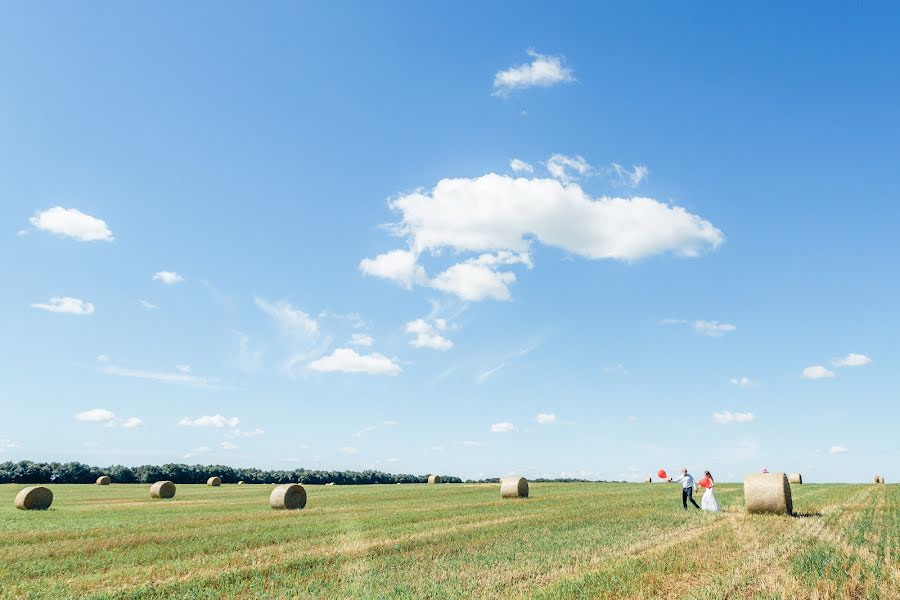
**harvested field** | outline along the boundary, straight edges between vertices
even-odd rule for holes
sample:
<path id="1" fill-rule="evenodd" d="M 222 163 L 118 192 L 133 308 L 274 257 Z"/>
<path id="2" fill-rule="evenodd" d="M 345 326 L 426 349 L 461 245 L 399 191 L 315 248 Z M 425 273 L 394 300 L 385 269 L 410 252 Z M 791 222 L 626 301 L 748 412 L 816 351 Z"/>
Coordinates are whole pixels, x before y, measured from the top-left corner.
<path id="1" fill-rule="evenodd" d="M 12 502 L 21 485 L 0 485 L 0 597 L 162 598 L 166 597 L 451 598 L 685 598 L 679 579 L 690 579 L 692 598 L 889 598 L 900 585 L 900 486 L 803 484 L 794 490 L 795 517 L 746 514 L 741 484 L 717 484 L 716 492 L 725 512 L 712 514 L 681 510 L 679 489 L 673 485 L 531 483 L 528 501 L 503 501 L 497 485 L 334 486 L 325 493 L 324 486 L 305 485 L 310 501 L 303 511 L 272 511 L 268 504 L 271 486 L 247 484 L 240 486 L 179 485 L 177 497 L 164 503 L 148 498 L 146 485 L 48 485 L 56 497 L 49 511 L 18 511 Z"/>

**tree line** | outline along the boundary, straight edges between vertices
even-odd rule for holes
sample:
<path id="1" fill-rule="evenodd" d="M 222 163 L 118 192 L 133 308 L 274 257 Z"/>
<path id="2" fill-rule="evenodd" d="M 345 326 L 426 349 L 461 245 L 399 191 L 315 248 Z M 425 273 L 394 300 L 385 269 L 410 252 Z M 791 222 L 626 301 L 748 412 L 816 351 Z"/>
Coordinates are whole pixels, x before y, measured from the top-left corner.
<path id="1" fill-rule="evenodd" d="M 415 483 L 426 483 L 429 475 L 393 474 L 375 470 L 355 471 L 341 471 L 313 470 L 301 468 L 292 470 L 265 470 L 253 468 L 240 468 L 221 465 L 191 465 L 183 464 L 143 465 L 135 467 L 116 465 L 105 467 L 90 466 L 79 462 L 53 463 L 22 461 L 0 463 L 0 483 L 44 484 L 51 483 L 94 483 L 99 476 L 107 475 L 116 483 L 151 483 L 163 480 L 170 480 L 177 484 L 199 484 L 214 476 L 220 477 L 224 483 L 236 483 L 241 480 L 247 483 L 295 483 L 318 484 L 333 483 L 341 485 Z M 441 475 L 442 482 L 461 483 L 461 478 Z"/>

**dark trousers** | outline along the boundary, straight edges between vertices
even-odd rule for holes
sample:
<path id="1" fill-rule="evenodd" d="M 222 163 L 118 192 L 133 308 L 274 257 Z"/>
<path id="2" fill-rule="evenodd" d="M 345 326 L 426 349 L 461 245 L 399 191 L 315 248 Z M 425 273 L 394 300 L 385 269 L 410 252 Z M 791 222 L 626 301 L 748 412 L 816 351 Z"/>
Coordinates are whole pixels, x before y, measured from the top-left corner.
<path id="1" fill-rule="evenodd" d="M 700 508 L 698 504 L 694 500 L 692 496 L 693 490 L 692 486 L 691 487 L 683 488 L 682 493 L 682 498 L 684 507 L 686 510 L 688 499 L 696 508 Z"/>

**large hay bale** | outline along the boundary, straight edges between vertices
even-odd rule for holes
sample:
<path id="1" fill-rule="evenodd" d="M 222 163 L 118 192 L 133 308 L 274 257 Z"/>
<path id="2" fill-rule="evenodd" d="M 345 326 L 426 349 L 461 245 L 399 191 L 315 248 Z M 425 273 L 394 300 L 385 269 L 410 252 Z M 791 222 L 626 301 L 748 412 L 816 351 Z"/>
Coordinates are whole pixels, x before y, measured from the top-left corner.
<path id="1" fill-rule="evenodd" d="M 213 476 L 213 477 L 208 478 L 207 483 L 208 486 L 212 486 L 216 487 L 220 486 L 222 482 L 220 477 Z"/>
<path id="2" fill-rule="evenodd" d="M 176 492 L 176 487 L 174 483 L 170 481 L 158 481 L 151 486 L 150 491 L 150 497 L 156 499 L 166 499 L 174 497 Z"/>
<path id="3" fill-rule="evenodd" d="M 96 485 L 110 485 L 111 483 L 111 479 L 109 476 L 103 475 L 105 476 L 100 476 L 96 481 Z"/>
<path id="4" fill-rule="evenodd" d="M 426 481 L 430 484 L 434 484 L 441 483 L 442 481 L 441 477 L 438 475 L 429 475 L 428 477 L 428 481 Z"/>
<path id="5" fill-rule="evenodd" d="M 246 483 L 242 480 L 237 482 L 237 485 L 243 485 Z"/>
<path id="6" fill-rule="evenodd" d="M 744 498 L 747 512 L 755 514 L 792 514 L 793 510 L 790 484 L 785 473 L 779 472 L 777 473 L 759 473 L 746 476 L 744 482 Z"/>
<path id="7" fill-rule="evenodd" d="M 880 475 L 876 475 L 874 479 L 874 483 L 879 484 L 884 484 L 885 482 L 884 478 Z"/>
<path id="8" fill-rule="evenodd" d="M 649 476 L 644 479 L 644 483 L 652 483 L 652 478 L 653 477 Z"/>
<path id="9" fill-rule="evenodd" d="M 285 484 L 276 487 L 270 494 L 269 503 L 273 509 L 281 509 L 290 510 L 301 509 L 305 507 L 307 499 L 307 495 L 303 486 L 298 484 Z"/>
<path id="10" fill-rule="evenodd" d="M 501 478 L 501 498 L 527 498 L 529 493 L 529 488 L 527 480 L 522 477 Z"/>
<path id="11" fill-rule="evenodd" d="M 798 473 L 793 473 L 789 475 L 788 479 L 790 484 L 801 484 L 803 483 L 802 479 L 802 475 Z"/>
<path id="12" fill-rule="evenodd" d="M 51 506 L 53 499 L 53 494 L 48 488 L 40 486 L 30 486 L 21 490 L 16 496 L 14 502 L 16 508 L 23 510 L 46 510 Z"/>

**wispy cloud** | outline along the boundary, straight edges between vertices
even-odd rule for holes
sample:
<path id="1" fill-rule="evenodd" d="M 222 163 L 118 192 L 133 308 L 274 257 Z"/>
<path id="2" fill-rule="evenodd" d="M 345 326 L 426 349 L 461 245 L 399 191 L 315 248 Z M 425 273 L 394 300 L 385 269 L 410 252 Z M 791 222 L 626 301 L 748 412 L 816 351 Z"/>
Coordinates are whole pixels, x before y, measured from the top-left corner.
<path id="1" fill-rule="evenodd" d="M 53 297 L 46 303 L 32 303 L 31 307 L 49 312 L 84 316 L 93 314 L 95 309 L 93 304 L 77 298 L 69 297 Z"/>
<path id="2" fill-rule="evenodd" d="M 173 384 L 181 384 L 210 389 L 230 389 L 229 387 L 220 383 L 218 379 L 193 375 L 181 372 L 169 372 L 151 371 L 121 367 L 113 365 L 109 365 L 103 368 L 103 372 L 109 375 L 141 379 Z"/>
<path id="3" fill-rule="evenodd" d="M 220 414 L 209 416 L 202 416 L 194 418 L 185 417 L 179 421 L 178 425 L 184 427 L 189 427 L 236 428 L 241 420 L 237 417 L 226 418 Z"/>
<path id="4" fill-rule="evenodd" d="M 532 62 L 522 64 L 497 72 L 494 77 L 492 96 L 505 96 L 514 90 L 532 87 L 550 87 L 562 83 L 571 82 L 575 80 L 572 69 L 564 65 L 565 58 L 561 55 L 545 55 L 530 49 L 526 51 Z"/>
<path id="5" fill-rule="evenodd" d="M 756 419 L 755 415 L 751 412 L 739 412 L 723 411 L 713 413 L 712 419 L 716 424 L 726 425 L 732 423 L 747 423 L 754 422 Z"/>
<path id="6" fill-rule="evenodd" d="M 755 385 L 754 381 L 747 377 L 736 377 L 729 380 L 731 384 L 744 388 L 749 388 Z"/>
<path id="7" fill-rule="evenodd" d="M 139 302 L 142 307 L 147 310 L 155 310 L 159 308 L 158 306 L 150 302 L 143 299 L 139 299 Z"/>
<path id="8" fill-rule="evenodd" d="M 829 450 L 829 454 L 835 455 L 838 454 L 843 454 L 849 452 L 849 449 L 846 447 L 838 445 L 834 445 Z"/>
<path id="9" fill-rule="evenodd" d="M 510 432 L 518 430 L 513 423 L 507 422 L 499 422 L 491 425 L 490 431 L 493 433 L 505 433 Z"/>
<path id="10" fill-rule="evenodd" d="M 543 425 L 556 423 L 557 418 L 554 413 L 540 413 L 536 415 L 535 420 L 537 423 Z"/>

